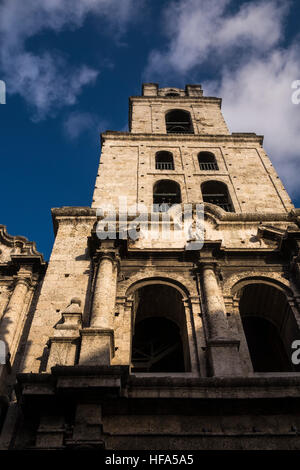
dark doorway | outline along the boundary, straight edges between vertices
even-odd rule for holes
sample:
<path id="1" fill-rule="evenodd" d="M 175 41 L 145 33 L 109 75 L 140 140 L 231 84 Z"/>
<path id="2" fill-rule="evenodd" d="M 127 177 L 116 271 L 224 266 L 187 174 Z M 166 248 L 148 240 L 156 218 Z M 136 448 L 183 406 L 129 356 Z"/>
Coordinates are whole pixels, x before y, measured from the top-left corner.
<path id="1" fill-rule="evenodd" d="M 288 357 L 285 351 L 283 343 L 275 326 L 269 321 L 263 318 L 247 316 L 242 318 L 242 321 L 247 341 L 253 367 L 255 372 L 273 372 L 288 371 L 292 370 L 290 364 Z"/>
<path id="2" fill-rule="evenodd" d="M 132 368 L 133 372 L 184 372 L 190 370 L 190 361 L 187 330 L 185 310 L 183 304 L 182 297 L 178 290 L 166 284 L 149 284 L 135 291 L 133 310 L 136 312 L 134 333 L 132 341 Z"/>
<path id="3" fill-rule="evenodd" d="M 135 334 L 133 340 L 133 349 L 132 356 L 133 372 L 181 372 L 185 370 L 184 365 L 183 352 L 181 339 L 179 329 L 175 323 L 165 318 L 148 318 L 143 320 L 136 325 Z"/>
<path id="4" fill-rule="evenodd" d="M 245 335 L 254 371 L 257 372 L 287 372 L 299 369 L 299 366 L 294 366 L 291 361 L 291 356 L 293 351 L 291 348 L 292 343 L 295 339 L 299 339 L 299 334 L 297 324 L 294 316 L 285 294 L 280 290 L 268 284 L 262 283 L 251 283 L 243 288 L 240 299 L 240 312 Z"/>

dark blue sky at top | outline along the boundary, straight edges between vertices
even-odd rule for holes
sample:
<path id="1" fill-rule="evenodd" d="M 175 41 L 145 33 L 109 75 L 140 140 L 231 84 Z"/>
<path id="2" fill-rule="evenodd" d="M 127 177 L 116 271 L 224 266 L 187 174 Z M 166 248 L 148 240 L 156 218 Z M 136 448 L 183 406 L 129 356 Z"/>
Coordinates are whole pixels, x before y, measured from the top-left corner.
<path id="1" fill-rule="evenodd" d="M 69 64 L 77 65 L 84 63 L 101 71 L 94 84 L 83 87 L 76 104 L 64 107 L 45 119 L 35 122 L 33 118 L 33 111 L 21 96 L 9 94 L 9 82 L 8 84 L 7 105 L 0 105 L 1 178 L 0 193 L 0 224 L 5 224 L 10 235 L 22 235 L 36 242 L 38 250 L 48 259 L 53 242 L 53 231 L 50 211 L 52 207 L 69 206 L 90 206 L 100 154 L 100 143 L 99 132 L 108 129 L 125 131 L 128 118 L 128 96 L 140 94 L 142 81 L 157 81 L 143 75 L 149 54 L 152 49 L 165 47 L 167 40 L 161 26 L 162 9 L 167 5 L 166 1 L 153 0 L 145 3 L 143 10 L 127 27 L 125 33 L 116 38 L 108 26 L 97 18 L 88 16 L 82 27 L 57 33 L 45 31 L 29 39 L 26 44 L 28 49 L 37 53 L 49 49 L 58 51 L 66 57 Z M 100 122 L 75 139 L 71 139 L 66 135 L 63 125 L 70 112 L 87 112 L 97 116 Z M 160 79 L 160 86 L 184 86 L 185 82 L 199 83 L 212 78 L 217 71 L 217 64 L 204 69 L 194 69 L 190 77 L 175 77 L 164 82 Z M 286 26 L 287 30 L 286 40 L 291 41 L 299 32 L 300 2 L 295 1 L 289 15 Z M 235 1 L 232 8 L 238 8 L 243 1 Z M 300 205 L 299 201 L 294 201 L 295 205 Z"/>

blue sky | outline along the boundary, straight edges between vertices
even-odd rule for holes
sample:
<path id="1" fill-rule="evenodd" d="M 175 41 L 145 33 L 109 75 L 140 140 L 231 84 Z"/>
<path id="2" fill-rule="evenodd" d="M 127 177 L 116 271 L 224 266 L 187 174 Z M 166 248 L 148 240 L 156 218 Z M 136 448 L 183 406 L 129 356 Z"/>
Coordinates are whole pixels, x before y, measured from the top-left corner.
<path id="1" fill-rule="evenodd" d="M 223 111 L 232 132 L 252 131 L 265 135 L 265 147 L 296 206 L 300 206 L 299 164 L 300 152 L 300 106 L 291 103 L 292 81 L 300 79 L 300 33 L 299 29 L 300 3 L 295 1 L 175 0 L 39 0 L 0 0 L 0 78 L 7 83 L 7 103 L 0 106 L 1 170 L 0 198 L 1 202 L 0 221 L 12 235 L 23 235 L 37 242 L 37 247 L 48 259 L 53 241 L 53 234 L 50 208 L 64 206 L 90 206 L 100 153 L 99 132 L 109 129 L 127 130 L 128 96 L 140 94 L 142 82 L 157 82 L 162 86 L 183 86 L 187 83 L 202 83 L 205 95 L 214 95 L 223 97 Z"/>

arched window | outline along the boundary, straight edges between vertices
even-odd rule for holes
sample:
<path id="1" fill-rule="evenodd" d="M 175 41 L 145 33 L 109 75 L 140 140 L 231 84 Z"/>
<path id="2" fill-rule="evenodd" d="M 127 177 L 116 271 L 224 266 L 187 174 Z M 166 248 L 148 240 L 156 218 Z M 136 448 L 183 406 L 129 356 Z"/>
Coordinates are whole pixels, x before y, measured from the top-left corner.
<path id="1" fill-rule="evenodd" d="M 228 190 L 226 184 L 222 182 L 216 181 L 207 181 L 201 185 L 203 200 L 205 202 L 217 205 L 223 209 L 228 212 L 233 212 L 233 207 L 230 199 Z"/>
<path id="2" fill-rule="evenodd" d="M 164 212 L 168 210 L 171 205 L 181 203 L 181 193 L 179 184 L 177 182 L 170 180 L 161 180 L 154 184 L 153 193 L 153 210 L 157 212 Z"/>
<path id="3" fill-rule="evenodd" d="M 132 372 L 182 372 L 190 370 L 190 364 L 187 329 L 184 309 L 181 294 L 174 288 L 170 286 L 161 284 L 152 284 L 140 288 L 135 292 L 134 307 L 136 314 L 134 332 L 132 343 Z"/>
<path id="4" fill-rule="evenodd" d="M 177 110 L 179 109 L 170 111 L 166 115 L 166 125 L 167 133 L 193 133 L 193 128 L 190 113 L 184 110 Z"/>
<path id="5" fill-rule="evenodd" d="M 155 165 L 157 170 L 174 170 L 174 162 L 172 153 L 167 151 L 160 151 L 156 153 L 155 160 Z"/>
<path id="6" fill-rule="evenodd" d="M 219 170 L 218 165 L 214 154 L 210 152 L 203 151 L 198 154 L 198 159 L 200 170 Z"/>
<path id="7" fill-rule="evenodd" d="M 294 339 L 299 339 L 298 328 L 292 311 L 285 294 L 277 288 L 264 283 L 253 283 L 245 286 L 241 293 L 239 307 L 243 326 L 254 371 L 257 372 L 286 372 L 299 369 L 299 366 L 293 366 L 291 359 L 292 351 L 291 346 Z"/>

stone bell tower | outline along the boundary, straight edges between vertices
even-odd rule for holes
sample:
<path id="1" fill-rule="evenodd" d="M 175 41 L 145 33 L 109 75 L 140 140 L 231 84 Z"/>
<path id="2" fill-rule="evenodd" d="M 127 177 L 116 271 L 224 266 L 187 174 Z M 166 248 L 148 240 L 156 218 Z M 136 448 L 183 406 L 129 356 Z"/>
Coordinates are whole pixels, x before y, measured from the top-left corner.
<path id="1" fill-rule="evenodd" d="M 55 242 L 29 330 L 16 385 L 17 404 L 9 408 L 2 432 L 11 448 L 69 449 L 78 448 L 133 449 L 299 449 L 300 414 L 299 405 L 300 370 L 295 349 L 300 338 L 300 296 L 299 281 L 300 211 L 295 208 L 262 146 L 264 138 L 253 133 L 230 133 L 222 115 L 220 98 L 204 96 L 200 85 L 186 85 L 185 89 L 166 88 L 151 83 L 143 85 L 141 96 L 129 97 L 129 132 L 106 132 L 101 135 L 102 151 L 91 207 L 65 207 L 52 209 Z"/>

